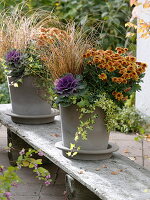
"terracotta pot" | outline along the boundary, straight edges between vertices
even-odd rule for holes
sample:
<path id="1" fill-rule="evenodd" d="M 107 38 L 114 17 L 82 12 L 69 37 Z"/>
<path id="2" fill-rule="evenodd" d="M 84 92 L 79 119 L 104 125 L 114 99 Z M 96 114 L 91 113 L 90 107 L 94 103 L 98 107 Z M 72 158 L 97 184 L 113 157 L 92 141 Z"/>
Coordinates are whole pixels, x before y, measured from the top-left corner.
<path id="1" fill-rule="evenodd" d="M 75 159 L 91 160 L 95 160 L 100 159 L 98 160 L 105 159 L 112 156 L 112 150 L 117 149 L 116 145 L 108 144 L 109 137 L 109 133 L 107 133 L 107 131 L 104 119 L 105 115 L 103 110 L 100 108 L 96 108 L 95 112 L 92 114 L 98 114 L 98 118 L 95 119 L 95 124 L 93 125 L 93 129 L 92 131 L 88 131 L 87 140 L 84 140 L 80 139 L 76 145 L 81 147 L 81 149 L 76 156 L 72 157 Z M 75 143 L 74 139 L 77 128 L 79 125 L 79 111 L 77 111 L 77 106 L 73 105 L 72 105 L 68 107 L 64 107 L 60 106 L 61 123 L 62 137 L 62 142 L 56 144 L 56 147 L 63 150 L 63 155 L 66 156 L 66 152 L 69 150 L 70 144 L 71 143 Z M 89 118 L 90 114 L 86 114 L 82 120 L 84 121 Z"/>
<path id="2" fill-rule="evenodd" d="M 8 77 L 9 88 L 10 96 L 11 100 L 12 110 L 10 114 L 12 118 L 13 121 L 17 123 L 30 124 L 39 124 L 48 123 L 54 121 L 54 116 L 57 114 L 51 108 L 51 104 L 47 102 L 48 101 L 42 99 L 38 93 L 38 89 L 35 86 L 35 78 L 31 76 L 25 76 L 27 77 L 23 77 L 23 83 L 18 86 L 20 87 L 15 87 L 10 83 L 15 80 L 14 79 L 13 77 Z"/>

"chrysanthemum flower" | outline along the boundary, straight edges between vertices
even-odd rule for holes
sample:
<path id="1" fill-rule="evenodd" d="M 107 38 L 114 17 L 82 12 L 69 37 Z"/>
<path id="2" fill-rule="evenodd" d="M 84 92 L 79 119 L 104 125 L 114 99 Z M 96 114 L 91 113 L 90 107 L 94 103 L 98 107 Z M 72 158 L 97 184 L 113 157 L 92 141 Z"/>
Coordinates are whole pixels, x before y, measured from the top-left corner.
<path id="1" fill-rule="evenodd" d="M 123 78 L 122 77 L 122 82 L 123 84 L 127 84 L 127 80 Z"/>
<path id="2" fill-rule="evenodd" d="M 131 87 L 127 87 L 129 88 L 124 89 L 124 92 L 127 92 L 131 90 Z"/>
<path id="3" fill-rule="evenodd" d="M 135 62 L 136 60 L 136 58 L 132 56 L 130 56 L 129 59 L 130 61 Z"/>
<path id="4" fill-rule="evenodd" d="M 116 90 L 115 92 L 114 90 L 112 93 L 113 96 L 117 94 Z"/>
<path id="5" fill-rule="evenodd" d="M 104 64 L 100 64 L 97 66 L 101 69 L 105 69 L 106 68 Z"/>
<path id="6" fill-rule="evenodd" d="M 96 63 L 100 63 L 101 61 L 100 57 L 99 56 L 95 56 L 93 59 L 93 62 Z"/>
<path id="7" fill-rule="evenodd" d="M 98 74 L 99 78 L 99 79 L 103 80 L 107 80 L 107 75 L 105 73 L 101 73 L 99 76 Z"/>
<path id="8" fill-rule="evenodd" d="M 123 99 L 124 97 L 122 93 L 121 92 L 117 92 L 115 95 L 115 98 L 119 101 Z"/>
<path id="9" fill-rule="evenodd" d="M 117 77 L 113 77 L 112 80 L 112 82 L 117 82 Z"/>
<path id="10" fill-rule="evenodd" d="M 122 68 L 119 72 L 120 74 L 124 74 L 128 71 L 127 70 L 126 68 Z"/>
<path id="11" fill-rule="evenodd" d="M 116 70 L 115 67 L 111 66 L 108 66 L 107 69 L 109 72 L 112 72 Z"/>
<path id="12" fill-rule="evenodd" d="M 135 71 L 135 67 L 133 65 L 129 65 L 127 68 L 127 71 Z"/>
<path id="13" fill-rule="evenodd" d="M 122 76 L 122 78 L 128 79 L 132 78 L 131 77 L 130 73 L 124 73 Z"/>

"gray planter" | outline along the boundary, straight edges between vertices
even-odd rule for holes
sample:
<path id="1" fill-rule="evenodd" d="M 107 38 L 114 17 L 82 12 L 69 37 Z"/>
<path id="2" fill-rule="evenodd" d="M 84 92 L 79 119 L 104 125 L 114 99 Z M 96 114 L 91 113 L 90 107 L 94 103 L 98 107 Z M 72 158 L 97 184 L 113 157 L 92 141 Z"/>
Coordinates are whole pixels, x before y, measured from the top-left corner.
<path id="1" fill-rule="evenodd" d="M 23 83 L 18 86 L 20 87 L 15 87 L 10 83 L 15 79 L 12 77 L 8 77 L 9 90 L 10 94 L 12 109 L 9 114 L 12 118 L 13 121 L 17 123 L 28 124 L 41 124 L 48 123 L 54 121 L 54 116 L 58 114 L 57 110 L 52 109 L 50 104 L 46 101 L 42 99 L 38 93 L 37 89 L 35 86 L 34 77 L 30 76 L 27 76 L 23 78 Z"/>
<path id="2" fill-rule="evenodd" d="M 109 158 L 112 156 L 112 152 L 119 150 L 117 146 L 113 144 L 108 144 L 109 136 L 107 132 L 104 120 L 105 115 L 104 114 L 103 110 L 99 108 L 97 108 L 94 114 L 98 114 L 99 118 L 95 119 L 95 123 L 93 126 L 93 130 L 88 132 L 87 140 L 84 140 L 80 139 L 77 144 L 77 145 L 81 147 L 81 149 L 76 156 L 72 157 L 75 159 L 90 160 L 99 160 Z M 77 110 L 77 106 L 73 105 L 68 107 L 64 107 L 60 106 L 61 123 L 62 137 L 62 142 L 56 143 L 56 147 L 63 150 L 63 155 L 67 157 L 66 153 L 69 149 L 70 145 L 70 143 L 75 143 L 74 138 L 76 132 L 79 125 L 79 113 Z M 90 115 L 88 113 L 83 120 L 84 120 L 88 119 Z"/>

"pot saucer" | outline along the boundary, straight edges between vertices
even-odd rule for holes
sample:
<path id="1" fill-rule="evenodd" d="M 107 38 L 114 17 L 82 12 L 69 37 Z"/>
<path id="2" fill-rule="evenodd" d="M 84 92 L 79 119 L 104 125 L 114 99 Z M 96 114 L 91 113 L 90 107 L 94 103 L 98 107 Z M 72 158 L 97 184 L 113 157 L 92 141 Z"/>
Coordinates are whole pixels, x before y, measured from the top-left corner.
<path id="1" fill-rule="evenodd" d="M 110 143 L 108 144 L 108 148 L 105 150 L 87 151 L 89 150 L 79 150 L 77 155 L 73 157 L 68 157 L 66 153 L 69 151 L 70 151 L 70 149 L 64 146 L 63 147 L 63 143 L 62 141 L 55 143 L 55 147 L 61 150 L 62 150 L 63 156 L 66 156 L 64 157 L 80 160 L 102 160 L 107 159 L 111 157 L 113 152 L 117 151 L 119 148 L 116 144 L 112 143 Z"/>
<path id="2" fill-rule="evenodd" d="M 57 109 L 53 109 L 52 107 L 51 112 L 49 115 L 21 115 L 13 113 L 11 110 L 6 112 L 7 115 L 11 116 L 12 121 L 19 124 L 29 124 L 31 125 L 46 124 L 54 121 L 54 117 L 58 115 L 59 115 L 59 111 Z"/>

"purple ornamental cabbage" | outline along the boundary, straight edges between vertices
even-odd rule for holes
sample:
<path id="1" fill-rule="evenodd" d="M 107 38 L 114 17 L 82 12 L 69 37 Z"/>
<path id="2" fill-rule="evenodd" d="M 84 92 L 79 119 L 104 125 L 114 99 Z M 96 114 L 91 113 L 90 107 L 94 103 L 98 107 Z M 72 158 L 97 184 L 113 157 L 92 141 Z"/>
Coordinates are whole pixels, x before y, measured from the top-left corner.
<path id="1" fill-rule="evenodd" d="M 19 63 L 21 59 L 22 54 L 18 51 L 14 49 L 14 50 L 9 51 L 6 55 L 6 62 L 9 63 L 10 63 L 10 62 L 15 64 L 19 64 Z"/>
<path id="2" fill-rule="evenodd" d="M 75 78 L 72 74 L 68 74 L 63 77 L 56 80 L 54 84 L 55 84 L 55 89 L 57 93 L 57 94 L 62 95 L 68 95 L 72 94 L 77 91 L 77 90 L 79 83 L 80 80 Z"/>

